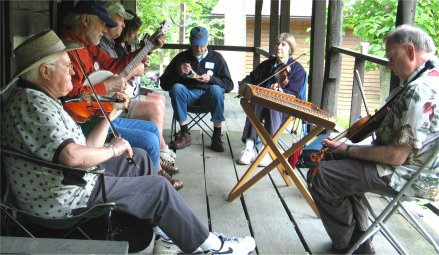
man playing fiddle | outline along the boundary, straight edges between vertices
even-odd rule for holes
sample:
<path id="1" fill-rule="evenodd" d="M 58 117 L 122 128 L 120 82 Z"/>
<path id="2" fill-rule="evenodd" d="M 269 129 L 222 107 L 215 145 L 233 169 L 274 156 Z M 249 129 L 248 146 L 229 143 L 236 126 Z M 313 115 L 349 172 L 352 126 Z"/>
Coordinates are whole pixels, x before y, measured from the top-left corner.
<path id="1" fill-rule="evenodd" d="M 180 253 L 189 253 L 193 252 L 215 254 L 224 254 L 232 251 L 236 254 L 247 254 L 255 249 L 255 242 L 252 237 L 236 238 L 210 232 L 195 215 L 177 191 L 161 176 L 146 174 L 152 171 L 153 166 L 144 150 L 131 147 L 127 141 L 120 137 L 113 138 L 110 146 L 103 146 L 110 123 L 102 119 L 86 138 L 81 129 L 64 109 L 59 99 L 73 90 L 72 77 L 75 73 L 71 60 L 66 52 L 81 48 L 81 43 L 61 41 L 55 33 L 49 30 L 38 34 L 25 41 L 13 51 L 17 59 L 16 77 L 20 78 L 18 87 L 14 88 L 2 110 L 2 144 L 36 158 L 84 170 L 83 174 L 70 173 L 69 170 L 59 171 L 36 164 L 31 161 L 10 155 L 4 156 L 4 168 L 8 181 L 8 185 L 20 208 L 34 215 L 49 218 L 59 218 L 69 216 L 74 209 L 90 207 L 103 201 L 100 189 L 100 179 L 95 175 L 87 172 L 91 168 L 100 164 L 105 170 L 105 186 L 107 200 L 117 203 L 116 209 L 142 219 L 149 220 L 155 223 L 166 232 L 174 243 L 181 249 Z M 137 167 L 126 160 L 126 156 L 133 157 Z"/>
<path id="2" fill-rule="evenodd" d="M 438 105 L 439 86 L 439 68 L 432 63 L 438 60 L 431 52 L 435 52 L 436 47 L 431 37 L 418 28 L 407 25 L 401 25 L 385 37 L 386 54 L 389 61 L 388 67 L 401 79 L 401 84 L 390 97 L 389 111 L 376 131 L 377 139 L 373 145 L 351 146 L 328 138 L 323 140 L 322 144 L 334 152 L 344 154 L 348 159 L 321 162 L 315 176 L 309 175 L 310 187 L 310 192 L 319 210 L 323 224 L 332 241 L 333 252 L 345 253 L 367 228 L 368 224 L 367 210 L 360 195 L 366 192 L 371 192 L 390 195 L 395 195 L 409 179 L 432 154 L 432 149 L 438 145 L 439 131 L 438 121 L 439 111 Z M 410 195 L 436 200 L 439 194 L 438 180 L 439 166 L 437 157 L 411 188 Z M 357 249 L 356 253 L 370 254 L 375 252 L 369 239 Z"/>

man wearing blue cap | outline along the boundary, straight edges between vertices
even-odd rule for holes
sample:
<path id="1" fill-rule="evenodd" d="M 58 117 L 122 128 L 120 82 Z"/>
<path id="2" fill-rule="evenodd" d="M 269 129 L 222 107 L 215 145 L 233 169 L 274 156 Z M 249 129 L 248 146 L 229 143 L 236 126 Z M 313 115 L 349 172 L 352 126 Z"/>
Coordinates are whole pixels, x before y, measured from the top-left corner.
<path id="1" fill-rule="evenodd" d="M 108 30 L 108 28 L 113 28 L 118 25 L 111 17 L 108 12 L 104 3 L 98 0 L 80 0 L 75 6 L 70 14 L 63 20 L 67 30 L 63 35 L 64 39 L 80 42 L 84 45 L 83 49 L 72 51 L 68 53 L 73 65 L 73 69 L 75 73 L 72 77 L 73 88 L 68 95 L 68 97 L 77 97 L 86 92 L 83 85 L 86 80 L 86 76 L 98 70 L 107 70 L 118 75 L 131 61 L 137 54 L 137 52 L 130 53 L 120 58 L 113 58 L 98 46 L 103 36 Z M 160 135 L 160 131 L 154 123 L 141 120 L 136 120 L 121 118 L 117 118 L 113 121 L 113 125 L 120 135 L 128 140 L 133 147 L 142 148 L 146 150 L 153 160 L 155 169 L 159 167 Z M 109 92 L 125 91 L 127 87 L 127 80 L 121 76 L 113 75 L 102 82 L 92 85 L 98 94 L 105 95 Z M 86 135 L 96 126 L 97 122 L 93 119 L 81 125 Z M 146 61 L 147 57 L 142 61 Z"/>
<path id="2" fill-rule="evenodd" d="M 163 89 L 169 92 L 174 113 L 180 125 L 180 129 L 174 142 L 175 149 L 183 149 L 191 144 L 191 137 L 187 123 L 187 105 L 202 105 L 209 106 L 211 114 L 211 120 L 214 124 L 214 130 L 211 142 L 211 148 L 216 151 L 223 152 L 224 148 L 221 132 L 221 126 L 224 119 L 224 93 L 230 92 L 234 87 L 229 70 L 226 62 L 221 54 L 207 47 L 209 36 L 207 29 L 203 27 L 194 27 L 190 32 L 190 48 L 176 55 L 166 69 L 160 79 L 160 84 Z"/>

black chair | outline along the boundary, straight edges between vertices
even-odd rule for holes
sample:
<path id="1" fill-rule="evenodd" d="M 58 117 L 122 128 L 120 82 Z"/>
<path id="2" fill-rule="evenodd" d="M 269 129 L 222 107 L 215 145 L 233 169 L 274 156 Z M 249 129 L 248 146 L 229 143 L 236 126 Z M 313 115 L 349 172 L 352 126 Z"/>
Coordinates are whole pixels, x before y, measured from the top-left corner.
<path id="1" fill-rule="evenodd" d="M 148 246 L 152 239 L 153 234 L 151 222 L 144 220 L 140 220 L 132 216 L 115 210 L 117 206 L 114 202 L 107 202 L 106 198 L 104 176 L 104 169 L 96 168 L 88 172 L 99 175 L 102 194 L 104 201 L 89 208 L 76 209 L 72 214 L 67 217 L 59 218 L 48 218 L 36 216 L 18 208 L 13 195 L 8 189 L 7 180 L 2 160 L 1 182 L 2 180 L 2 196 L 0 204 L 1 222 L 1 235 L 10 236 L 26 236 L 34 238 L 39 237 L 66 238 L 97 240 L 108 240 L 127 241 L 129 244 L 129 252 L 135 252 L 143 250 Z M 12 149 L 1 147 L 2 156 L 6 155 L 10 155 L 22 158 L 28 161 L 56 170 L 79 171 L 84 172 L 84 170 L 67 167 L 62 165 L 49 162 L 26 155 Z"/>
<path id="2" fill-rule="evenodd" d="M 208 106 L 194 105 L 188 105 L 187 110 L 188 116 L 190 119 L 188 123 L 188 128 L 189 130 L 196 125 L 206 134 L 211 138 L 211 132 L 213 132 L 213 130 L 211 126 L 205 120 L 204 122 L 204 117 L 210 113 L 210 110 Z M 173 141 L 174 137 L 176 137 L 177 131 L 176 127 L 177 125 L 177 121 L 175 115 L 173 115 L 173 117 L 171 127 L 171 144 Z"/>

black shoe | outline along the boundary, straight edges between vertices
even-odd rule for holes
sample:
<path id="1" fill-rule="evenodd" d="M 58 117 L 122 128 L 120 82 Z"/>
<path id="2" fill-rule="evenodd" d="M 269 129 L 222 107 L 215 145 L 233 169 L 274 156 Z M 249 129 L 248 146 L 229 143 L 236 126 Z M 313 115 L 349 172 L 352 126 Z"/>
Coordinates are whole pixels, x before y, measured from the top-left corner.
<path id="1" fill-rule="evenodd" d="M 373 246 L 371 241 L 368 240 L 359 246 L 359 248 L 354 251 L 353 254 L 374 254 L 376 253 Z M 331 248 L 331 252 L 335 254 L 346 254 L 350 248 L 350 246 L 346 248 L 338 249 L 332 246 Z"/>
<path id="2" fill-rule="evenodd" d="M 373 246 L 371 241 L 369 240 L 367 240 L 358 247 L 353 253 L 354 254 L 374 254 L 376 253 Z"/>
<path id="3" fill-rule="evenodd" d="M 223 141 L 223 137 L 221 133 L 216 133 L 214 132 L 211 139 L 211 148 L 216 151 L 220 152 L 224 152 L 225 150 Z"/>

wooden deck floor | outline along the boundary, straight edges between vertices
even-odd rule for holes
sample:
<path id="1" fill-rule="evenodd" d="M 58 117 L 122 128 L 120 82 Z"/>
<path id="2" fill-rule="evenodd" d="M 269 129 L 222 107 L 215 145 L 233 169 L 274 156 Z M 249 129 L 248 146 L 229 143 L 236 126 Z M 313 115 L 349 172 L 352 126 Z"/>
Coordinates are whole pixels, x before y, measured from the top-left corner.
<path id="1" fill-rule="evenodd" d="M 325 254 L 330 253 L 330 240 L 320 220 L 315 215 L 308 204 L 294 185 L 287 187 L 276 169 L 263 178 L 239 198 L 231 202 L 226 201 L 228 194 L 249 166 L 235 164 L 243 145 L 240 139 L 245 116 L 240 108 L 238 100 L 229 95 L 226 99 L 226 124 L 223 132 L 226 144 L 226 151 L 222 153 L 215 152 L 210 149 L 210 138 L 199 131 L 192 130 L 192 145 L 182 150 L 177 151 L 176 163 L 181 171 L 176 177 L 184 182 L 185 186 L 180 192 L 199 218 L 208 226 L 211 231 L 237 236 L 251 235 L 255 238 L 257 246 L 256 254 Z M 410 254 L 435 254 L 434 249 L 401 214 L 397 214 L 389 222 L 390 227 Z M 415 204 L 412 208 L 418 220 L 423 221 L 431 234 L 437 239 L 439 235 L 439 218 L 429 210 L 423 209 Z M 374 246 L 378 254 L 397 254 L 397 252 L 379 232 L 374 238 Z M 384 200 L 376 195 L 371 195 L 371 200 L 375 207 L 384 207 Z M 168 102 L 168 119 L 166 125 L 170 127 L 170 117 L 173 111 Z M 164 130 L 165 139 L 169 140 L 169 130 Z"/>

